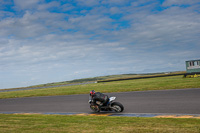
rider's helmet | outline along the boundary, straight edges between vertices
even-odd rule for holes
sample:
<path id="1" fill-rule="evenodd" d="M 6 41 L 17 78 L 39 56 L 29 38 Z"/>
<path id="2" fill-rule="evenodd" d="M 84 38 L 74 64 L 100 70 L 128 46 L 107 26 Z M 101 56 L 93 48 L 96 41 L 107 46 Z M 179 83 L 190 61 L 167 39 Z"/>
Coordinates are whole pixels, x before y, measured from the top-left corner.
<path id="1" fill-rule="evenodd" d="M 95 93 L 95 91 L 93 90 L 91 91 L 90 92 L 90 96 L 93 96 Z"/>

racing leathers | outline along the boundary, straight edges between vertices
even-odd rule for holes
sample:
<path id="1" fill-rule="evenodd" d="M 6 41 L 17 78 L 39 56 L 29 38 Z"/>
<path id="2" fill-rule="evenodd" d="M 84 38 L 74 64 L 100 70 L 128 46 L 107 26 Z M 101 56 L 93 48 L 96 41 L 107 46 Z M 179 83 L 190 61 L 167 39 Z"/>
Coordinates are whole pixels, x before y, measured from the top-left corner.
<path id="1" fill-rule="evenodd" d="M 102 106 L 106 106 L 106 105 L 109 100 L 108 96 L 102 93 L 98 92 L 96 92 L 96 93 L 92 95 L 89 97 L 90 101 L 90 103 L 95 104 L 101 107 Z"/>

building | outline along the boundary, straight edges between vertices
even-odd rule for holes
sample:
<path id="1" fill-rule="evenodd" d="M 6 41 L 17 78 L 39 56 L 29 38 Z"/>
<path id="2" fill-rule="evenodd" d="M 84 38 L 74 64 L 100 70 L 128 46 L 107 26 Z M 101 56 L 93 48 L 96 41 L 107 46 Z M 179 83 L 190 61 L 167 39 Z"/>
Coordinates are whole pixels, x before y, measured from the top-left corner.
<path id="1" fill-rule="evenodd" d="M 186 72 L 189 73 L 200 73 L 200 59 L 198 60 L 192 60 L 186 61 Z"/>

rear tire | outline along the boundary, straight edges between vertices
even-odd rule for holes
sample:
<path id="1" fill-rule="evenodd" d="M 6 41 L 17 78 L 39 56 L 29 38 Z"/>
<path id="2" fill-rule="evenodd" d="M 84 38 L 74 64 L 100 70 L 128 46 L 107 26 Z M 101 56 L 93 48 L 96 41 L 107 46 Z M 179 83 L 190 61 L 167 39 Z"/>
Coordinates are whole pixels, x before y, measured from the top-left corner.
<path id="1" fill-rule="evenodd" d="M 114 110 L 116 112 L 121 112 L 125 109 L 124 108 L 122 104 L 118 102 L 114 102 L 113 104 L 112 102 L 111 108 L 112 106 L 112 110 Z"/>

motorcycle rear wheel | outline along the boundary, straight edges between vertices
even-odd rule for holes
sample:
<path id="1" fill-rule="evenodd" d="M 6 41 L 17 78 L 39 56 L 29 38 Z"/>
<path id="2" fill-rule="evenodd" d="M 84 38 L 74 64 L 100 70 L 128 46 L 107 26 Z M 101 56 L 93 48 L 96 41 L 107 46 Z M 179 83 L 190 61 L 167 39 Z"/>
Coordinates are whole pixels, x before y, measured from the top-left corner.
<path id="1" fill-rule="evenodd" d="M 112 102 L 111 108 L 112 106 L 112 110 L 114 110 L 116 112 L 121 112 L 125 109 L 124 108 L 122 104 L 118 102 L 114 102 L 113 104 Z"/>

